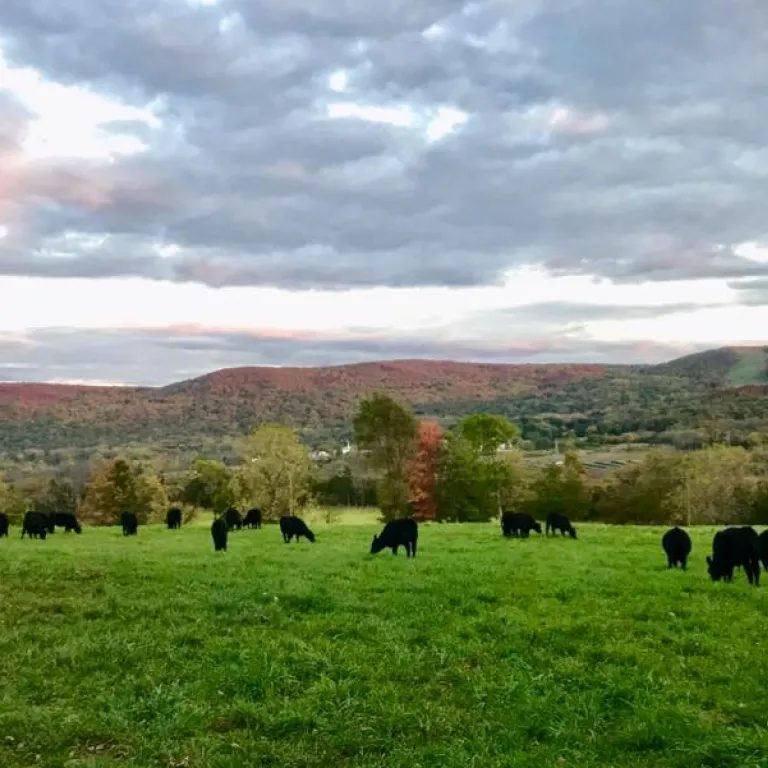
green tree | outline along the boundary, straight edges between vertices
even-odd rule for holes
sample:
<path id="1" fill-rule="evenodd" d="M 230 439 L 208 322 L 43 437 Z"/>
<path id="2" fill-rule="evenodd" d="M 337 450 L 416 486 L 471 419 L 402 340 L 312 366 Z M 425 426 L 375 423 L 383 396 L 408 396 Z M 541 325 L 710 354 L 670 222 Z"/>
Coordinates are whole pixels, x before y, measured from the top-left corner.
<path id="1" fill-rule="evenodd" d="M 683 520 L 689 524 L 733 524 L 750 522 L 751 500 L 758 480 L 753 476 L 750 455 L 744 448 L 714 445 L 702 450 L 687 454 L 684 459 L 684 476 L 674 495 L 675 506 L 683 511 Z"/>
<path id="2" fill-rule="evenodd" d="M 191 466 L 189 472 L 180 492 L 180 501 L 191 506 L 209 510 L 218 515 L 222 514 L 227 508 L 235 503 L 235 495 L 232 483 L 234 475 L 222 461 L 203 459 L 196 459 Z"/>
<path id="3" fill-rule="evenodd" d="M 139 522 L 144 524 L 161 520 L 168 505 L 168 500 L 162 485 L 156 476 L 130 464 L 126 459 L 120 457 L 104 462 L 95 468 L 85 488 L 79 509 L 79 513 L 83 520 L 95 525 L 112 525 L 118 523 L 123 512 L 130 511 L 137 515 Z"/>
<path id="4" fill-rule="evenodd" d="M 16 488 L 6 483 L 2 475 L 0 473 L 0 510 L 6 514 L 11 522 L 18 523 L 23 519 L 24 515 L 28 508 L 28 504 L 23 494 Z"/>
<path id="5" fill-rule="evenodd" d="M 502 445 L 517 442 L 520 437 L 520 430 L 517 426 L 501 416 L 484 413 L 479 413 L 464 418 L 456 425 L 455 430 L 481 455 L 494 455 Z"/>
<path id="6" fill-rule="evenodd" d="M 376 393 L 361 400 L 353 425 L 357 444 L 361 450 L 368 451 L 369 461 L 378 472 L 377 485 L 377 496 L 383 519 L 387 520 L 410 513 L 408 467 L 416 449 L 417 421 L 409 409 L 384 393 Z"/>
<path id="7" fill-rule="evenodd" d="M 496 488 L 496 479 L 493 474 L 493 466 L 478 453 L 476 446 L 472 444 L 459 433 L 451 432 L 445 436 L 437 470 L 437 481 L 435 490 L 437 502 L 437 519 L 452 522 L 485 521 L 492 519 L 498 514 L 498 500 L 494 492 Z"/>
<path id="8" fill-rule="evenodd" d="M 536 474 L 531 484 L 530 491 L 531 495 L 525 506 L 528 512 L 539 519 L 545 519 L 551 512 L 558 512 L 566 515 L 573 520 L 582 520 L 588 517 L 592 496 L 587 480 L 587 473 L 576 450 L 567 450 L 561 463 L 554 463 L 541 468 Z"/>
<path id="9" fill-rule="evenodd" d="M 261 509 L 265 520 L 277 521 L 282 515 L 292 514 L 311 503 L 314 474 L 314 468 L 306 447 L 299 440 L 295 429 L 288 426 L 273 424 L 259 427 L 242 443 L 242 463 L 235 472 L 232 487 L 238 503 L 244 507 L 257 506 Z"/>
<path id="10" fill-rule="evenodd" d="M 78 500 L 77 495 L 73 486 L 68 480 L 60 478 L 51 478 L 46 485 L 44 493 L 38 504 L 37 510 L 48 513 L 63 513 L 76 514 L 78 506 Z"/>
<path id="11" fill-rule="evenodd" d="M 598 518 L 607 522 L 619 524 L 631 523 L 638 524 L 670 524 L 686 522 L 685 509 L 681 502 L 680 490 L 684 485 L 686 474 L 684 455 L 663 450 L 648 453 L 642 462 L 625 465 L 610 476 L 602 487 L 595 511 Z"/>

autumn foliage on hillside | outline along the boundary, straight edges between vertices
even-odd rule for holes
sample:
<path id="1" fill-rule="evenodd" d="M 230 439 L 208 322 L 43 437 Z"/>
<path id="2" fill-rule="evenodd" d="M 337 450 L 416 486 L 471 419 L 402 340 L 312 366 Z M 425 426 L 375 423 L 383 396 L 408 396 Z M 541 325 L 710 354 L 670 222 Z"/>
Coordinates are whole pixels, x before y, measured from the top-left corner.
<path id="1" fill-rule="evenodd" d="M 427 420 L 419 422 L 415 455 L 408 467 L 408 473 L 410 496 L 410 500 L 413 510 L 413 517 L 418 521 L 433 520 L 437 519 L 437 509 L 436 492 L 440 445 L 443 437 L 443 431 L 437 422 Z"/>

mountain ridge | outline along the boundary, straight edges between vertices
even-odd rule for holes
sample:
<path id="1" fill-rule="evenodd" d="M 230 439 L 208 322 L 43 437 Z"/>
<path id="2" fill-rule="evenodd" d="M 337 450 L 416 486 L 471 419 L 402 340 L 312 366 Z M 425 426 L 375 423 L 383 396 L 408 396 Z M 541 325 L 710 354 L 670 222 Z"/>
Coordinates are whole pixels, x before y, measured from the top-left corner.
<path id="1" fill-rule="evenodd" d="M 248 366 L 222 369 L 159 387 L 143 387 L 21 382 L 0 384 L 0 451 L 22 448 L 187 439 L 191 437 L 239 434 L 266 420 L 293 424 L 310 440 L 324 434 L 335 439 L 349 434 L 350 422 L 360 397 L 378 389 L 407 402 L 418 415 L 449 419 L 479 410 L 500 412 L 514 419 L 556 418 L 605 421 L 607 430 L 641 425 L 654 413 L 657 425 L 672 423 L 695 425 L 697 401 L 734 419 L 756 398 L 763 398 L 762 386 L 768 385 L 768 346 L 716 348 L 655 365 L 583 363 L 480 363 L 445 360 L 399 359 L 313 367 Z M 738 400 L 730 396 L 744 387 Z"/>

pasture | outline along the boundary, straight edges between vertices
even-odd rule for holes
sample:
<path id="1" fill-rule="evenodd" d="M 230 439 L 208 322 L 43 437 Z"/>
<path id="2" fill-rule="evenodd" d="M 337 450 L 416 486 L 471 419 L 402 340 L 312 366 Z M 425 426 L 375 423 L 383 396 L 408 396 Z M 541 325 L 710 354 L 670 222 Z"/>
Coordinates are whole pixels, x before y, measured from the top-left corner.
<path id="1" fill-rule="evenodd" d="M 345 514 L 343 524 L 313 526 L 319 542 L 283 544 L 277 526 L 230 533 L 228 552 L 214 553 L 207 523 L 174 530 L 143 526 L 136 537 L 123 538 L 119 529 L 85 528 L 82 535 L 57 533 L 45 541 L 21 540 L 18 526 L 0 544 L 0 763 L 4 768 L 113 766 L 227 768 L 246 766 L 530 767 L 629 768 L 636 766 L 743 768 L 768 765 L 768 580 L 755 590 L 739 570 L 732 584 L 710 582 L 705 569 L 713 529 L 692 530 L 693 550 L 688 572 L 668 571 L 659 540 L 664 529 L 579 525 L 579 541 L 533 535 L 529 540 L 504 540 L 497 524 L 421 525 L 418 557 L 366 554 L 377 524 Z"/>

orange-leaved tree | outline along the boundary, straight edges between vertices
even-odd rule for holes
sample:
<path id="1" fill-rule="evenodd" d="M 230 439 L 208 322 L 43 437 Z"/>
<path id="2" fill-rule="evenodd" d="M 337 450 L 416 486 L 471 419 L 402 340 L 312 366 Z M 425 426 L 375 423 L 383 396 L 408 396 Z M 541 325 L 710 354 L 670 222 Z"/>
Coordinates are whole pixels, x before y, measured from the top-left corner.
<path id="1" fill-rule="evenodd" d="M 408 465 L 408 476 L 410 496 L 410 500 L 413 510 L 413 517 L 420 521 L 437 519 L 436 489 L 440 447 L 443 439 L 443 431 L 439 424 L 434 421 L 424 420 L 419 422 L 416 440 L 415 456 Z"/>

